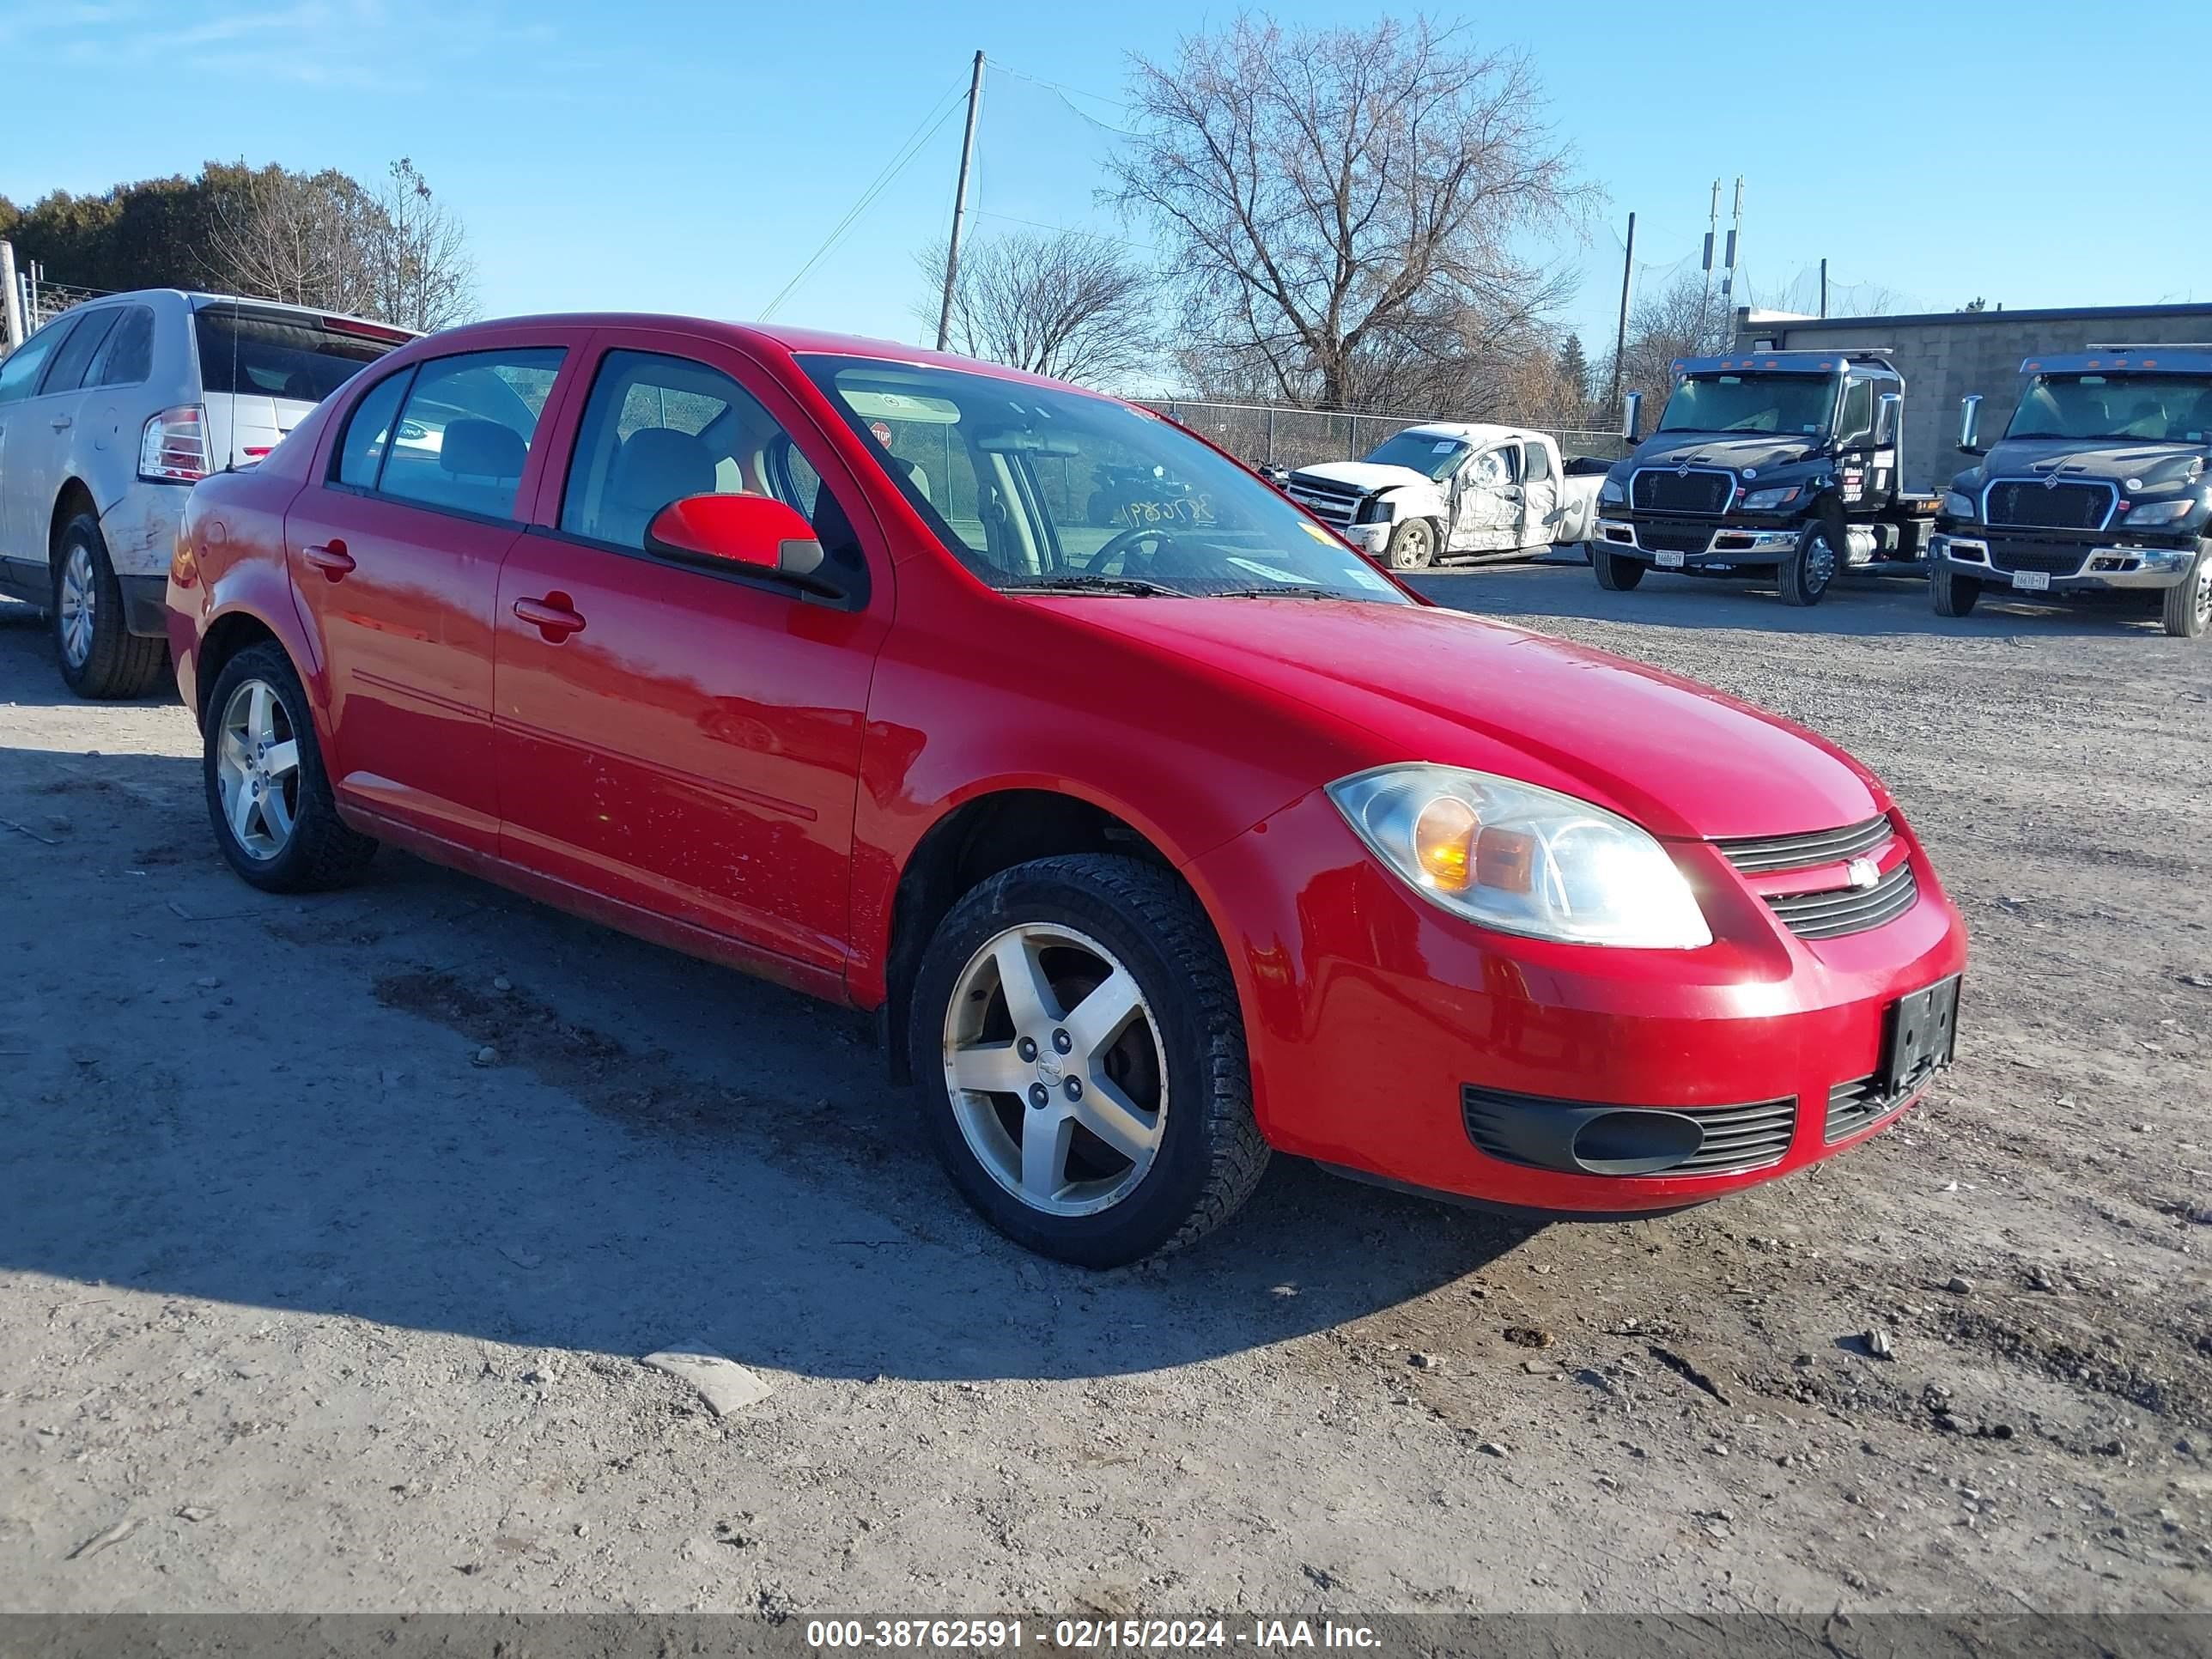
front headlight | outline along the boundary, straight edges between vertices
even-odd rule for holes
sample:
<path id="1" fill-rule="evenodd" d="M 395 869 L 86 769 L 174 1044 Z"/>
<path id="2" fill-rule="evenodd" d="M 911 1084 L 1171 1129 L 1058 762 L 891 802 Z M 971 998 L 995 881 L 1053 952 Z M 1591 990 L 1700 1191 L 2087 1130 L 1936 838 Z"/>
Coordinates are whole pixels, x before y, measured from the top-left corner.
<path id="1" fill-rule="evenodd" d="M 2196 507 L 2197 502 L 2187 495 L 2178 499 L 2145 503 L 2132 507 L 2124 522 L 2130 526 L 2155 526 L 2176 524 L 2186 518 Z"/>
<path id="2" fill-rule="evenodd" d="M 1626 494 L 1620 483 L 1609 477 L 1601 481 L 1598 496 L 1600 501 L 1610 504 L 1618 504 L 1626 501 Z"/>
<path id="3" fill-rule="evenodd" d="M 1378 494 L 1370 495 L 1362 500 L 1357 507 L 1352 522 L 1364 524 L 1389 521 L 1392 515 L 1390 505 Z"/>
<path id="4" fill-rule="evenodd" d="M 1942 515 L 1953 519 L 1971 521 L 1976 517 L 1976 504 L 1971 496 L 1954 490 L 1946 492 L 1942 499 L 1941 511 Z"/>
<path id="5" fill-rule="evenodd" d="M 1743 496 L 1741 504 L 1742 510 L 1752 512 L 1762 512 L 1778 509 L 1797 499 L 1803 491 L 1801 484 L 1753 490 Z"/>
<path id="6" fill-rule="evenodd" d="M 1328 795 L 1363 840 L 1398 875 L 1438 907 L 1487 928 L 1563 942 L 1657 949 L 1691 949 L 1711 943 L 1711 933 L 1686 878 L 1655 839 L 1629 821 L 1569 795 L 1485 774 L 1438 764 L 1409 763 L 1362 772 L 1328 786 Z"/>

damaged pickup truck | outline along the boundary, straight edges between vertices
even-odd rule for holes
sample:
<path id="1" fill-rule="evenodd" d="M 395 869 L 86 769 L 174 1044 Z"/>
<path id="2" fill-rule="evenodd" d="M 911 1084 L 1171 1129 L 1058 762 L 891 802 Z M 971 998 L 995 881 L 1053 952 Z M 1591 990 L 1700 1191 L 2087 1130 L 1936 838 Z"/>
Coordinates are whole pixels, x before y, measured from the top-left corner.
<path id="1" fill-rule="evenodd" d="M 1391 435 L 1363 460 L 1319 464 L 1294 471 L 1282 487 L 1292 500 L 1366 552 L 1403 571 L 1425 568 L 1443 558 L 1474 556 L 1502 558 L 1534 556 L 1557 544 L 1585 543 L 1592 536 L 1598 489 L 1607 464 L 1601 460 L 1563 460 L 1556 441 L 1547 434 L 1493 424 L 1436 422 L 1412 427 Z"/>

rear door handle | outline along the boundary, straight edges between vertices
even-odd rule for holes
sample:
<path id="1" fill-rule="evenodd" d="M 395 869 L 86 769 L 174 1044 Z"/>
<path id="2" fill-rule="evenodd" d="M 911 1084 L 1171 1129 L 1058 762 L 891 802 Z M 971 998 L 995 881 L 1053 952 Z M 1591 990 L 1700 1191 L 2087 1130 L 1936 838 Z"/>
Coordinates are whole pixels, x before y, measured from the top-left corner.
<path id="1" fill-rule="evenodd" d="M 52 429 L 58 431 L 67 429 L 73 424 L 73 418 L 66 415 L 54 416 L 50 423 Z"/>
<path id="2" fill-rule="evenodd" d="M 301 550 L 301 556 L 305 562 L 323 572 L 329 580 L 336 582 L 356 568 L 356 562 L 349 554 L 343 541 L 335 539 L 328 544 L 307 545 Z"/>
<path id="3" fill-rule="evenodd" d="M 515 601 L 511 610 L 520 620 L 538 628 L 547 642 L 556 643 L 586 627 L 586 618 L 574 609 L 568 594 L 556 591 L 538 599 L 521 599 Z"/>

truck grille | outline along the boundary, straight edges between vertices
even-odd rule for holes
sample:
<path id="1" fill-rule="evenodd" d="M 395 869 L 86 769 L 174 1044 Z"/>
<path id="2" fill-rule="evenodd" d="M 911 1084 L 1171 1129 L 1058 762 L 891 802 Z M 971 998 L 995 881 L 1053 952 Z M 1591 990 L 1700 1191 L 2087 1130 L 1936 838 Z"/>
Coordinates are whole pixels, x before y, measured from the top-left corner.
<path id="1" fill-rule="evenodd" d="M 1285 493 L 1300 506 L 1330 526 L 1340 529 L 1349 526 L 1365 492 L 1358 486 L 1294 472 L 1285 485 Z"/>
<path id="2" fill-rule="evenodd" d="M 2087 547 L 2056 546 L 1991 538 L 1986 541 L 1990 564 L 2001 574 L 2019 570 L 2044 572 L 2054 575 L 2072 575 L 2078 572 L 2089 550 Z"/>
<path id="3" fill-rule="evenodd" d="M 2094 530 L 2105 528 L 2116 507 L 2118 492 L 2111 483 L 2074 482 L 2050 484 L 2040 479 L 2010 479 L 1994 482 L 1984 490 L 1984 520 L 1991 526 Z"/>
<path id="4" fill-rule="evenodd" d="M 1778 918 L 1798 937 L 1810 940 L 1826 939 L 1868 931 L 1881 926 L 1904 914 L 1917 902 L 1917 883 L 1910 860 L 1899 863 L 1870 887 L 1832 889 L 1802 894 L 1770 896 L 1767 902 Z"/>
<path id="5" fill-rule="evenodd" d="M 1886 815 L 1842 829 L 1777 837 L 1725 839 L 1714 844 L 1737 870 L 1750 873 L 1808 868 L 1849 860 L 1885 846 L 1893 837 L 1891 822 Z"/>
<path id="6" fill-rule="evenodd" d="M 1687 553 L 1701 553 L 1705 551 L 1713 532 L 1709 525 L 1641 521 L 1635 526 L 1638 545 L 1646 550 L 1669 550 Z"/>
<path id="7" fill-rule="evenodd" d="M 1655 467 L 1638 470 L 1632 477 L 1631 494 L 1632 506 L 1639 511 L 1717 515 L 1724 511 L 1735 490 L 1735 475 L 1725 471 L 1692 468 L 1684 471 L 1674 468 Z"/>

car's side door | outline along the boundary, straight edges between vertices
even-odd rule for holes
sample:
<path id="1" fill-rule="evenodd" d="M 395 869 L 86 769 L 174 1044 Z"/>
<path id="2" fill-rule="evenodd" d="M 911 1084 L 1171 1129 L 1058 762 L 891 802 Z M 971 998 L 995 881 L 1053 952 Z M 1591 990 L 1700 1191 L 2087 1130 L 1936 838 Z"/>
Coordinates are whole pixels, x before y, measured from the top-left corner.
<path id="1" fill-rule="evenodd" d="M 1544 545 L 1559 538 L 1559 519 L 1563 485 L 1557 471 L 1555 455 L 1547 441 L 1534 438 L 1522 442 L 1522 497 L 1516 546 Z"/>
<path id="2" fill-rule="evenodd" d="M 740 352 L 678 333 L 616 328 L 594 334 L 589 392 L 575 399 L 564 477 L 544 485 L 535 523 L 507 555 L 499 592 L 495 696 L 503 855 L 553 878 L 744 944 L 815 976 L 842 975 L 847 961 L 852 822 L 867 691 L 891 606 L 891 568 L 864 496 L 793 401 Z M 842 596 L 831 600 L 743 572 L 648 551 L 647 528 L 659 508 L 686 495 L 766 493 L 790 504 L 812 520 Z"/>
<path id="3" fill-rule="evenodd" d="M 339 422 L 327 454 L 285 516 L 286 556 L 301 612 L 321 651 L 330 722 L 328 767 L 337 794 L 354 810 L 488 855 L 496 853 L 499 823 L 492 728 L 493 628 L 501 561 L 515 540 L 543 459 L 535 441 L 575 331 L 537 328 L 455 355 L 421 358 L 370 379 Z"/>
<path id="4" fill-rule="evenodd" d="M 1846 381 L 1841 395 L 1836 427 L 1838 489 L 1846 506 L 1855 505 L 1872 495 L 1877 487 L 1875 474 L 1873 441 L 1874 437 L 1875 385 L 1870 380 L 1854 376 Z"/>
<path id="5" fill-rule="evenodd" d="M 1459 477 L 1449 547 L 1457 551 L 1507 550 L 1519 544 L 1522 504 L 1520 445 L 1503 442 L 1482 449 L 1463 464 Z"/>
<path id="6" fill-rule="evenodd" d="M 46 531 L 58 481 L 46 477 L 45 467 L 53 434 L 40 392 L 46 374 L 83 319 L 72 312 L 49 323 L 0 364 L 0 555 L 18 564 L 44 568 L 49 556 Z"/>

